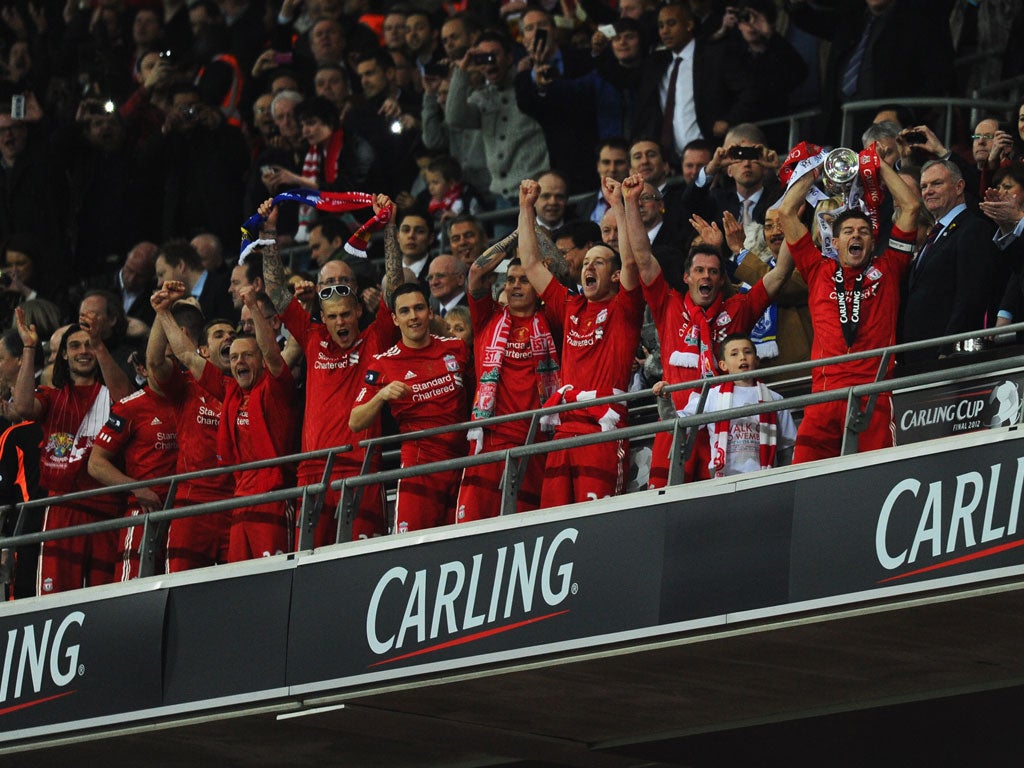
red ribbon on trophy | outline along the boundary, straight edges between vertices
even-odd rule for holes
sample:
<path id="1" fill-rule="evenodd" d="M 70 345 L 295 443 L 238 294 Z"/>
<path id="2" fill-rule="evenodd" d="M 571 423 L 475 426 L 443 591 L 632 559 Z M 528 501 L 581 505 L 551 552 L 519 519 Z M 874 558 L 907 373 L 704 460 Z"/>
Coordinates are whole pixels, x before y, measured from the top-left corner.
<path id="1" fill-rule="evenodd" d="M 859 175 L 862 191 L 862 204 L 872 223 L 873 236 L 877 238 L 880 226 L 879 215 L 879 210 L 885 194 L 880 172 L 880 159 L 877 152 L 877 142 L 875 142 L 858 154 L 859 162 Z"/>

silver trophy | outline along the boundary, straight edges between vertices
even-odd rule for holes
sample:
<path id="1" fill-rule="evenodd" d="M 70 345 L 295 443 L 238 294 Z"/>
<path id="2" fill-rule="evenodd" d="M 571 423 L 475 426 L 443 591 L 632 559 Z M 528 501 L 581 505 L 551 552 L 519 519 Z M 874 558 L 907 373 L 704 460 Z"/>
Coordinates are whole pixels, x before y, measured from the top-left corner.
<path id="1" fill-rule="evenodd" d="M 859 157 L 857 152 L 849 148 L 841 147 L 829 152 L 823 163 L 823 186 L 830 195 L 841 195 L 847 199 L 859 172 Z"/>

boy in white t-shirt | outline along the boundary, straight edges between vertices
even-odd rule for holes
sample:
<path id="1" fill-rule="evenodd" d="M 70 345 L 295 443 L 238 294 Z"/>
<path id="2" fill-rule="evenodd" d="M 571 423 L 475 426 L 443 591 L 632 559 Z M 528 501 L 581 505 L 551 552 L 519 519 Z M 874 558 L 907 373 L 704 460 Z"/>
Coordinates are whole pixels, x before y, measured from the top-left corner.
<path id="1" fill-rule="evenodd" d="M 734 475 L 789 464 L 795 442 L 797 429 L 788 410 L 773 412 L 705 424 L 709 434 L 712 456 L 709 466 L 711 477 Z M 753 374 L 760 366 L 753 342 L 746 334 L 731 334 L 724 339 L 718 350 L 718 367 L 725 374 L 751 373 L 750 377 L 724 383 L 710 388 L 704 411 L 711 412 L 764 402 L 781 400 L 782 396 L 758 382 Z M 689 416 L 697 413 L 700 391 L 694 390 L 684 409 L 678 411 L 678 416 Z M 660 381 L 652 389 L 659 398 L 667 383 Z M 666 413 L 659 402 L 659 412 Z"/>

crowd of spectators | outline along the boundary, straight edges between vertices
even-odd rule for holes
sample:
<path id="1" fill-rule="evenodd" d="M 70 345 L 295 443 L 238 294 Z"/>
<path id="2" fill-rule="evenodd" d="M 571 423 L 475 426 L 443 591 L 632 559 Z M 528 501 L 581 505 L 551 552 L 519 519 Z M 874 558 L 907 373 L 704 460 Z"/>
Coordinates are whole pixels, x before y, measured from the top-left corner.
<path id="1" fill-rule="evenodd" d="M 1024 72 L 1024 62 L 1007 40 L 1024 22 L 1024 3 L 959 0 L 691 0 L 659 4 L 648 0 L 377 2 L 354 0 L 99 0 L 50 5 L 28 1 L 0 13 L 0 240 L 4 248 L 0 293 L 0 377 L 13 394 L 2 415 L 15 427 L 39 423 L 0 448 L 0 465 L 13 445 L 23 485 L 3 489 L 5 504 L 39 493 L 76 490 L 344 444 L 384 431 L 407 431 L 715 375 L 724 337 L 747 333 L 769 381 L 772 365 L 823 356 L 815 289 L 808 277 L 815 246 L 849 270 L 863 268 L 862 254 L 907 253 L 903 285 L 849 283 L 855 302 L 884 290 L 893 323 L 862 338 L 912 341 L 1021 320 L 1020 236 L 1024 230 L 1024 112 L 985 115 L 975 126 L 958 116 L 950 147 L 938 138 L 936 113 L 903 108 L 903 97 L 964 95 L 969 87 Z M 841 104 L 867 98 L 891 105 L 853 118 L 864 146 L 878 153 L 890 191 L 868 233 L 846 231 L 825 200 L 815 216 L 778 180 L 788 148 L 782 124 L 755 125 L 802 109 L 822 107 L 800 138 L 831 147 L 839 139 Z M 171 570 L 283 551 L 293 544 L 288 504 L 173 528 L 165 558 Z M 625 445 L 602 448 L 555 452 L 546 472 L 532 460 L 520 496 L 520 510 L 621 491 Z M 500 473 L 486 465 L 473 474 L 400 485 L 396 531 L 494 515 Z M 51 548 L 34 586 L 21 563 L 16 593 L 49 592 L 111 578 L 138 574 L 131 535 L 102 548 L 77 540 Z M 404 466 L 521 444 L 526 434 L 519 425 L 452 441 L 408 441 L 401 452 Z M 160 507 L 167 487 L 50 509 L 48 528 Z M 322 478 L 321 461 L 240 477 L 236 493 L 257 493 Z M 548 427 L 557 437 L 604 431 L 624 422 L 625 408 L 587 409 Z M 386 532 L 380 489 L 366 489 L 352 533 L 360 537 Z M 224 480 L 186 484 L 176 501 L 200 502 L 231 495 Z M 259 209 L 264 219 L 257 249 L 238 259 L 239 225 Z M 687 463 L 687 479 L 706 478 L 716 465 L 706 435 Z M 314 537 L 318 545 L 334 540 L 330 496 Z M 658 440 L 649 483 L 666 481 L 666 444 Z M 345 212 L 318 211 L 316 192 L 345 197 Z M 994 50 L 1004 53 L 954 70 L 954 56 Z M 360 471 L 362 456 L 333 463 L 334 478 Z M 518 214 L 485 226 L 478 214 L 519 206 Z M 904 365 L 927 363 L 950 349 L 909 352 Z M 304 202 L 271 202 L 290 189 L 315 193 Z M 844 320 L 845 350 L 856 347 Z M 687 395 L 669 391 L 682 412 Z"/>

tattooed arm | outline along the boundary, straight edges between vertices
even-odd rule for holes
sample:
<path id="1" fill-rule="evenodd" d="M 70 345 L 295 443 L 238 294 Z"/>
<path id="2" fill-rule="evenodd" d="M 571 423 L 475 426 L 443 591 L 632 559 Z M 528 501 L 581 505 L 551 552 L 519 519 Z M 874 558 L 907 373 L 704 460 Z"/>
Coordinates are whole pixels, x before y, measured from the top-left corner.
<path id="1" fill-rule="evenodd" d="M 468 291 L 473 298 L 478 300 L 483 298 L 487 293 L 488 289 L 484 281 L 484 277 L 495 269 L 508 254 L 512 247 L 518 241 L 518 229 L 509 235 L 493 244 L 479 256 L 469 270 L 468 281 Z"/>
<path id="2" fill-rule="evenodd" d="M 570 277 L 569 267 L 563 255 L 557 248 L 549 235 L 538 227 L 535 227 L 536 239 L 541 261 L 558 281 L 564 285 L 571 285 L 573 282 Z"/>
<path id="3" fill-rule="evenodd" d="M 287 309 L 292 297 L 285 287 L 284 269 L 278 253 L 276 243 L 262 247 L 264 281 L 266 290 L 278 312 L 283 312 Z M 276 239 L 277 208 L 273 203 L 272 199 L 268 199 L 260 205 L 258 212 L 265 217 L 265 221 L 261 227 L 260 235 L 261 239 Z"/>
<path id="4" fill-rule="evenodd" d="M 381 209 L 391 207 L 392 214 L 384 230 L 385 270 L 385 275 L 382 282 L 383 294 L 383 300 L 388 307 L 392 306 L 392 298 L 394 293 L 404 282 L 404 271 L 401 253 L 398 247 L 396 235 L 396 216 L 395 203 L 387 196 L 382 194 L 376 196 L 374 203 L 374 210 L 375 214 Z"/>

